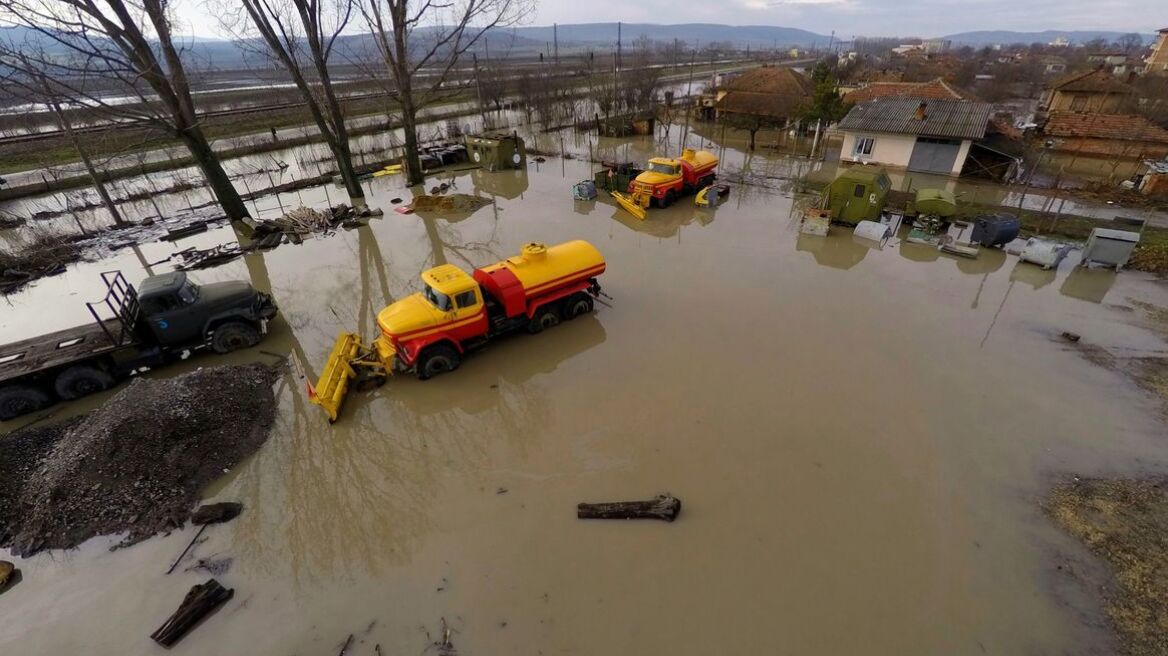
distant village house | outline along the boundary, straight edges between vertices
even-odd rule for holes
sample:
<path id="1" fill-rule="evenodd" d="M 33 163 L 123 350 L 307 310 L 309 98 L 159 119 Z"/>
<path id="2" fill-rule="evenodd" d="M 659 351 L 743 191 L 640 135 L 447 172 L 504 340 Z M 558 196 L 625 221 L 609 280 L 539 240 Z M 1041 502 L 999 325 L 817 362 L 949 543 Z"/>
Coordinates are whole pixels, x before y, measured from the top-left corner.
<path id="1" fill-rule="evenodd" d="M 1105 70 L 1098 69 L 1075 74 L 1052 83 L 1045 93 L 1040 103 L 1040 109 L 1051 112 L 1064 111 L 1075 112 L 1118 113 L 1123 111 L 1135 94 L 1135 89 L 1116 78 Z"/>

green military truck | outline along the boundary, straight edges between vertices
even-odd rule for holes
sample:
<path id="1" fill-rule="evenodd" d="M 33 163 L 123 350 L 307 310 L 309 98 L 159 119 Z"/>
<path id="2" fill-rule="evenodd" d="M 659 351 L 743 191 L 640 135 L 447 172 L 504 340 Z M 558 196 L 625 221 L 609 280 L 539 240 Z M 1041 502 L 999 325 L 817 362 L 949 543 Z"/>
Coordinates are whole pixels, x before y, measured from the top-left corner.
<path id="1" fill-rule="evenodd" d="M 0 420 L 8 420 L 46 407 L 60 400 L 72 400 L 104 390 L 144 368 L 154 368 L 180 358 L 184 352 L 206 347 L 220 354 L 257 344 L 278 310 L 271 297 L 241 280 L 198 285 L 180 271 L 147 277 L 136 290 L 118 271 L 101 274 L 107 292 L 102 300 L 86 304 L 93 319 L 91 323 L 0 346 Z"/>

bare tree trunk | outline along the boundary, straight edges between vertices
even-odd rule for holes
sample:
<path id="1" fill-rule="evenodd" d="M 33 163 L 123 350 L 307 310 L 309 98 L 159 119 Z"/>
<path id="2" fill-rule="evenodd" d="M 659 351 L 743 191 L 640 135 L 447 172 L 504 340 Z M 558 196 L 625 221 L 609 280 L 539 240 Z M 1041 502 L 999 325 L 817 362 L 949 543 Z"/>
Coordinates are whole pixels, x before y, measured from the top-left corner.
<path id="1" fill-rule="evenodd" d="M 180 133 L 180 138 L 189 151 L 206 180 L 208 185 L 227 217 L 233 221 L 242 221 L 250 216 L 249 212 L 244 202 L 236 190 L 217 156 L 200 130 L 195 127 Z"/>
<path id="2" fill-rule="evenodd" d="M 115 226 L 122 227 L 128 225 L 121 215 L 107 189 L 103 180 L 94 165 L 87 151 L 83 146 L 72 128 L 71 123 L 56 100 L 50 100 L 49 104 L 56 117 L 61 128 L 66 134 L 77 152 L 105 208 L 110 215 L 114 222 Z"/>

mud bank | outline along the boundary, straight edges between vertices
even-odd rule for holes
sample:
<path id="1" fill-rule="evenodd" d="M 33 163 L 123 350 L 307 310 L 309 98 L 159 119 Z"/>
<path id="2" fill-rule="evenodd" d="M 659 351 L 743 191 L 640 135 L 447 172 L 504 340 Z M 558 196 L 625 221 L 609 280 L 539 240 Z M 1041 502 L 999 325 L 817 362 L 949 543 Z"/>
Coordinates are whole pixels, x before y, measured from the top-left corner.
<path id="1" fill-rule="evenodd" d="M 267 438 L 274 414 L 273 370 L 261 365 L 205 368 L 171 379 L 138 379 L 89 415 L 51 426 L 26 428 L 0 439 L 0 545 L 26 557 L 44 550 L 72 548 L 95 536 L 125 533 L 124 546 L 184 525 L 205 486 L 259 448 Z"/>
<path id="2" fill-rule="evenodd" d="M 1168 654 L 1168 578 L 1164 574 L 1168 569 L 1168 477 L 1142 480 L 1075 479 L 1054 488 L 1043 503 L 1043 509 L 1062 528 L 1080 540 L 1110 567 L 1114 580 L 1101 591 L 1109 619 L 1120 639 L 1124 653 L 1136 656 Z"/>

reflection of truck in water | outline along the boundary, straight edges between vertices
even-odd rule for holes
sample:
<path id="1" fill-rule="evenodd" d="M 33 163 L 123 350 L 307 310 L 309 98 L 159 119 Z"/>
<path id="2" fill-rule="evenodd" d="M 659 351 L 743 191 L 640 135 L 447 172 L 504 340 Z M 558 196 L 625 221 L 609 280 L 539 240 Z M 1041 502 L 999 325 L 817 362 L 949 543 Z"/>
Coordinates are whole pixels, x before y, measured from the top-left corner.
<path id="1" fill-rule="evenodd" d="M 536 243 L 524 244 L 520 255 L 474 271 L 472 276 L 449 263 L 429 269 L 421 275 L 424 290 L 393 303 L 378 313 L 377 322 L 380 334 L 370 345 L 363 345 L 356 333 L 342 333 L 338 338 L 316 386 L 310 388 L 310 398 L 335 421 L 351 381 L 357 381 L 358 386 L 381 384 L 393 370 L 412 371 L 422 380 L 458 368 L 464 354 L 501 335 L 523 329 L 532 334 L 592 311 L 594 298 L 602 293 L 596 277 L 605 271 L 605 261 L 597 249 L 585 241 L 574 241 L 550 247 Z"/>
<path id="2" fill-rule="evenodd" d="M 116 382 L 145 367 L 154 367 L 178 358 L 184 351 L 207 347 L 221 354 L 258 344 L 268 322 L 278 311 L 270 296 L 258 291 L 246 282 L 236 281 L 197 285 L 181 272 L 150 276 L 136 290 L 118 271 L 101 275 L 107 291 L 102 301 L 87 304 L 93 323 L 0 346 L 0 421 L 45 408 L 56 400 L 72 400 L 113 387 Z"/>

